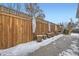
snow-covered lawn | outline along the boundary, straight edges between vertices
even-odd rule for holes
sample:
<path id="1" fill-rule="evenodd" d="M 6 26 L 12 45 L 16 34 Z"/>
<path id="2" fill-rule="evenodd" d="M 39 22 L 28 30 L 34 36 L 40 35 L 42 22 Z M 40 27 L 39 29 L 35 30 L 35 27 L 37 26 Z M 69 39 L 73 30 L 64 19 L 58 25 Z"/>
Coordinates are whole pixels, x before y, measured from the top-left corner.
<path id="1" fill-rule="evenodd" d="M 73 36 L 77 38 L 78 38 L 78 40 L 74 39 L 74 41 L 72 41 L 72 45 L 71 43 L 70 48 L 64 51 L 61 52 L 63 53 L 59 53 L 59 56 L 78 56 L 79 52 L 79 47 L 77 45 L 79 42 L 78 41 L 79 39 L 79 34 L 75 33 L 72 33 L 71 36 Z"/>
<path id="2" fill-rule="evenodd" d="M 29 43 L 20 44 L 16 46 L 6 49 L 2 50 L 0 50 L 0 55 L 5 56 L 19 56 L 28 55 L 28 54 L 33 52 L 43 46 L 45 46 L 53 42 L 59 38 L 63 36 L 63 34 L 62 34 L 55 36 L 51 38 L 47 38 L 47 39 L 42 41 L 42 42 L 39 43 L 35 41 L 27 42 Z"/>

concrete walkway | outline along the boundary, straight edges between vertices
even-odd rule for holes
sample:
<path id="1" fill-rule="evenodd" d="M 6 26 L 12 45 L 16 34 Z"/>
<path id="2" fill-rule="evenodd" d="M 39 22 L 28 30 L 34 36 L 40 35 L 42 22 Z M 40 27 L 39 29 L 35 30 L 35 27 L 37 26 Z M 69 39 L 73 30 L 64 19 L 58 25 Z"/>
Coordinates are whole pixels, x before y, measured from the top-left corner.
<path id="1" fill-rule="evenodd" d="M 28 56 L 58 56 L 59 54 L 60 53 L 65 50 L 68 49 L 74 39 L 77 39 L 74 37 L 69 35 L 65 35 L 67 36 L 64 36 L 60 38 L 54 42 L 53 42 L 50 44 L 46 46 L 42 47 L 34 52 L 29 54 Z"/>

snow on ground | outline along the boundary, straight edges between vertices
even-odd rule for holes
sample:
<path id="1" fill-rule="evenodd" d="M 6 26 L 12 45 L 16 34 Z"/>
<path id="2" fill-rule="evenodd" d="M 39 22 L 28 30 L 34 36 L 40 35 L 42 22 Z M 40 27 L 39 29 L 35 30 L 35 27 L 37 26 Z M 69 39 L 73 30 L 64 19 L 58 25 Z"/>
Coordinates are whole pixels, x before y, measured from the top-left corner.
<path id="1" fill-rule="evenodd" d="M 78 54 L 77 54 L 79 52 L 78 47 L 74 44 L 71 45 L 70 49 L 67 49 L 66 51 L 62 51 L 62 53 L 59 54 L 59 56 L 78 56 Z M 76 53 L 77 52 L 77 53 Z"/>
<path id="2" fill-rule="evenodd" d="M 71 42 L 73 43 L 69 46 L 71 47 L 65 51 L 62 51 L 62 53 L 59 53 L 59 56 L 78 56 L 79 52 L 79 48 L 78 50 L 79 47 L 77 46 L 78 42 L 78 40 L 75 40 Z M 79 34 L 74 33 L 76 34 L 72 33 L 71 36 L 75 36 L 75 37 L 79 38 Z"/>
<path id="3" fill-rule="evenodd" d="M 55 45 L 57 43 L 55 42 L 51 43 Z"/>
<path id="4" fill-rule="evenodd" d="M 56 36 L 55 36 L 51 38 L 49 38 L 45 40 L 38 44 L 42 45 L 40 46 L 45 46 L 53 42 L 59 38 L 63 36 L 63 34 L 61 34 Z"/>
<path id="5" fill-rule="evenodd" d="M 71 33 L 71 36 L 79 37 L 79 33 Z"/>
<path id="6" fill-rule="evenodd" d="M 46 40 L 42 40 L 44 41 L 37 43 L 39 42 L 33 41 L 30 42 L 17 45 L 11 48 L 6 49 L 2 50 L 0 50 L 0 55 L 3 56 L 19 56 L 28 55 L 28 54 L 33 52 L 43 46 L 45 46 L 53 42 L 59 38 L 63 36 L 63 34 L 62 34 L 55 36 L 51 38 L 47 38 Z"/>

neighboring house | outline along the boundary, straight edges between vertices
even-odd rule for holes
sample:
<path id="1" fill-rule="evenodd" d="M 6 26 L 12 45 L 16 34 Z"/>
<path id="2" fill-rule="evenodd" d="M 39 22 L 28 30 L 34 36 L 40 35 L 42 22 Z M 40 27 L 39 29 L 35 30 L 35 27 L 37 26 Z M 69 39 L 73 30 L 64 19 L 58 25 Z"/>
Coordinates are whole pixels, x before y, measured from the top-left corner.
<path id="1" fill-rule="evenodd" d="M 77 18 L 79 19 L 79 3 L 78 5 L 76 17 Z"/>
<path id="2" fill-rule="evenodd" d="M 75 32 L 79 32 L 79 5 L 78 3 L 77 14 L 76 12 L 76 17 L 78 20 L 75 24 L 73 30 Z"/>
<path id="3" fill-rule="evenodd" d="M 76 12 L 76 17 L 78 20 L 75 25 L 76 25 L 75 29 L 79 29 L 79 5 L 78 3 L 77 14 Z"/>

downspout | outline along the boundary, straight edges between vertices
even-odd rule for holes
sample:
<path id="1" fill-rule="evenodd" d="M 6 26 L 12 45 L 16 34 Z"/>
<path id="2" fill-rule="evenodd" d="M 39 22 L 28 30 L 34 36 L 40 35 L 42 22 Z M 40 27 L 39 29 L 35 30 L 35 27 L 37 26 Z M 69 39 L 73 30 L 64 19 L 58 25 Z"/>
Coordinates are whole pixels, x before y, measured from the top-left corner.
<path id="1" fill-rule="evenodd" d="M 33 40 L 36 40 L 36 32 L 35 34 L 36 28 L 36 22 L 35 15 L 32 15 L 32 30 L 33 36 Z"/>
<path id="2" fill-rule="evenodd" d="M 48 24 L 48 30 L 50 33 L 51 30 L 50 25 L 50 21 Z"/>
<path id="3" fill-rule="evenodd" d="M 36 20 L 34 15 L 32 18 L 32 32 L 35 33 L 36 29 Z"/>

